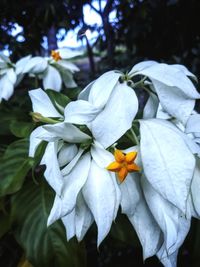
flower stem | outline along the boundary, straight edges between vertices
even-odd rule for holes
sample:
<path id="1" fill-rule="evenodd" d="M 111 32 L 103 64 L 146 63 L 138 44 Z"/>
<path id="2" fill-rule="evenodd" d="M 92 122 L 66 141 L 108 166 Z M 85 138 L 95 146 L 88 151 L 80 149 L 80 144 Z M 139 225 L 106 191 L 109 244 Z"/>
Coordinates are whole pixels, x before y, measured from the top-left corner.
<path id="1" fill-rule="evenodd" d="M 30 114 L 32 117 L 33 121 L 37 122 L 41 122 L 51 124 L 55 124 L 61 122 L 61 120 L 58 120 L 47 117 L 42 116 L 40 113 L 34 112 L 30 112 Z"/>
<path id="2" fill-rule="evenodd" d="M 133 129 L 131 127 L 130 131 L 134 140 L 134 142 L 138 145 L 139 145 L 139 141 L 138 138 L 135 133 Z"/>
<path id="3" fill-rule="evenodd" d="M 143 86 L 144 84 L 144 82 L 147 78 L 145 75 L 141 80 L 133 84 L 133 88 L 136 88 L 138 86 Z"/>

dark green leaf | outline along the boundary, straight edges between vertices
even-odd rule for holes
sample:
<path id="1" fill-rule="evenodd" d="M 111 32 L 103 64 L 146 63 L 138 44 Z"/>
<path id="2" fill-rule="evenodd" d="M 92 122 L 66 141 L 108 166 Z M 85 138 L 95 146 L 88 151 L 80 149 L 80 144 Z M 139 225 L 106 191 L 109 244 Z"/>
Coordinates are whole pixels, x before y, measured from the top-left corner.
<path id="1" fill-rule="evenodd" d="M 5 214 L 2 212 L 0 212 L 0 238 L 9 230 L 10 226 L 10 220 L 9 216 Z"/>
<path id="2" fill-rule="evenodd" d="M 10 123 L 10 129 L 13 134 L 17 137 L 22 138 L 28 137 L 32 131 L 34 127 L 33 123 L 26 122 L 22 122 L 14 120 Z"/>
<path id="3" fill-rule="evenodd" d="M 65 95 L 60 93 L 53 90 L 48 89 L 47 91 L 46 89 L 46 92 L 48 95 L 51 101 L 55 107 L 58 111 L 59 112 L 62 114 L 63 114 L 63 110 L 66 106 L 71 100 Z"/>
<path id="4" fill-rule="evenodd" d="M 36 165 L 40 163 L 41 160 L 45 151 L 47 144 L 47 142 L 46 141 L 42 141 L 37 148 L 34 156 L 34 166 L 32 167 L 36 167 Z"/>
<path id="5" fill-rule="evenodd" d="M 22 190 L 12 197 L 12 218 L 16 224 L 15 233 L 17 239 L 24 249 L 26 254 L 26 258 L 35 266 L 40 267 L 67 267 L 65 266 L 74 267 L 85 267 L 85 255 L 82 246 L 74 240 L 67 242 L 65 230 L 63 225 L 60 221 L 47 228 L 47 220 L 53 201 L 54 195 L 45 181 L 40 182 L 39 185 L 34 184 L 31 180 L 23 186 Z"/>
<path id="6" fill-rule="evenodd" d="M 34 160 L 30 158 L 28 158 L 28 141 L 27 139 L 24 139 L 16 141 L 14 143 L 10 144 L 1 158 L 0 157 L 1 162 L 0 167 L 0 196 L 5 196 L 3 195 L 11 194 L 19 190 L 21 187 L 28 172 L 31 168 L 33 166 Z"/>

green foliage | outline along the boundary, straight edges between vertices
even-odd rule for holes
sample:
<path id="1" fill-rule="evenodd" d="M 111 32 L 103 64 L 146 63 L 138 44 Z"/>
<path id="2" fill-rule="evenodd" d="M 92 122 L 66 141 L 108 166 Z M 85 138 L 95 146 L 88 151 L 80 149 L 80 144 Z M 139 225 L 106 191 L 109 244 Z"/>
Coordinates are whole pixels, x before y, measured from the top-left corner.
<path id="1" fill-rule="evenodd" d="M 53 202 L 54 194 L 44 180 L 37 185 L 30 181 L 25 184 L 21 191 L 12 197 L 12 221 L 16 223 L 15 232 L 16 238 L 25 251 L 26 257 L 35 267 L 75 267 L 85 267 L 85 255 L 83 245 L 77 243 L 75 239 L 67 243 L 65 230 L 63 225 L 60 221 L 47 228 L 47 219 Z"/>
<path id="2" fill-rule="evenodd" d="M 9 230 L 10 226 L 10 220 L 9 215 L 4 213 L 4 212 L 1 211 L 0 214 L 0 238 Z"/>
<path id="3" fill-rule="evenodd" d="M 21 138 L 25 138 L 29 136 L 32 131 L 34 127 L 33 123 L 29 122 L 24 122 L 13 120 L 12 120 L 10 124 L 10 129 L 11 133 L 17 137 Z"/>
<path id="4" fill-rule="evenodd" d="M 0 167 L 0 197 L 17 192 L 21 187 L 28 172 L 31 168 L 33 166 L 34 160 L 30 158 L 28 158 L 28 145 L 29 143 L 27 139 L 23 139 L 16 141 L 9 145 L 6 150 L 4 154 L 0 157 L 1 162 Z"/>
<path id="5" fill-rule="evenodd" d="M 46 92 L 48 95 L 50 99 L 54 106 L 57 110 L 59 112 L 62 114 L 63 114 L 64 108 L 71 100 L 65 95 L 61 93 L 59 93 L 53 90 L 49 89 L 47 90 L 46 91 Z"/>

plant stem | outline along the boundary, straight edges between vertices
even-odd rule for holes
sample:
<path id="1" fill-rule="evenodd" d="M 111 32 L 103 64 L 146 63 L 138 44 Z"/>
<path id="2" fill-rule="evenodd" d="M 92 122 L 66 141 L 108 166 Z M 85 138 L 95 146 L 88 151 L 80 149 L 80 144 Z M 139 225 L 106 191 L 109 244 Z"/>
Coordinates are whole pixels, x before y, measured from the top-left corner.
<path id="1" fill-rule="evenodd" d="M 131 127 L 130 131 L 133 137 L 134 141 L 137 145 L 139 145 L 139 141 L 133 129 Z"/>

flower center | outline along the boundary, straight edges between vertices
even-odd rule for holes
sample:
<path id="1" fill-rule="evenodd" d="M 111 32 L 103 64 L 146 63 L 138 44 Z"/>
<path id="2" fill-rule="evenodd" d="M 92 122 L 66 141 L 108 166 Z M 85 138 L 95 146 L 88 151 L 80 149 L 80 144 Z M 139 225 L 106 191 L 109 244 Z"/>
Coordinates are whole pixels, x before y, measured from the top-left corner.
<path id="1" fill-rule="evenodd" d="M 62 59 L 59 52 L 54 50 L 51 51 L 51 56 L 56 62 Z"/>
<path id="2" fill-rule="evenodd" d="M 118 177 L 119 181 L 122 182 L 124 181 L 129 172 L 135 172 L 140 171 L 140 167 L 136 164 L 134 162 L 137 156 L 137 152 L 135 151 L 125 154 L 121 151 L 117 149 L 116 149 L 114 153 L 115 161 L 109 164 L 106 168 L 108 170 L 114 172 L 116 172 Z"/>

